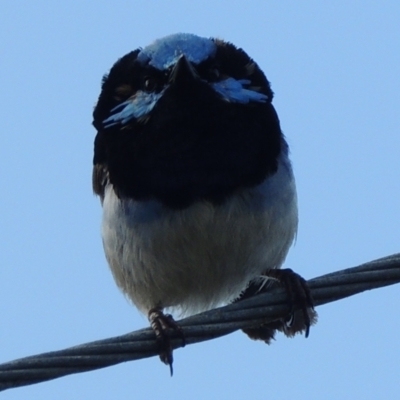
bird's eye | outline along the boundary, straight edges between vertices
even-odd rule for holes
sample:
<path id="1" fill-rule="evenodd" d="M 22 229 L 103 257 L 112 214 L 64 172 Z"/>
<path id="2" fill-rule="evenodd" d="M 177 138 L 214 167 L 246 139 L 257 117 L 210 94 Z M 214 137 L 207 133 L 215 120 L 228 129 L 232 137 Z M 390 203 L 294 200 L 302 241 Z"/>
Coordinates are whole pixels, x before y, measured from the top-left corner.
<path id="1" fill-rule="evenodd" d="M 157 86 L 157 82 L 155 78 L 148 76 L 147 75 L 144 79 L 144 89 L 149 92 L 151 92 L 155 90 Z"/>
<path id="2" fill-rule="evenodd" d="M 220 72 L 218 68 L 211 68 L 209 72 L 210 73 L 210 77 L 214 80 L 218 80 L 220 76 Z"/>

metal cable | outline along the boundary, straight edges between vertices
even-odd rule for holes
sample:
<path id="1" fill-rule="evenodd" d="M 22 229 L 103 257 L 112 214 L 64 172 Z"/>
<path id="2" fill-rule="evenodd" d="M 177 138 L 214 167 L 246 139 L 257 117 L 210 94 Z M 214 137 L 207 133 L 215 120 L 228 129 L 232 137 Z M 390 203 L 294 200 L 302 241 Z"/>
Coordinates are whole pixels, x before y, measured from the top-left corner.
<path id="1" fill-rule="evenodd" d="M 76 373 L 98 369 L 124 362 L 153 356 L 158 354 L 154 333 L 149 327 L 125 335 L 88 343 L 63 350 L 36 355 L 0 364 L 0 391 L 20 386 L 28 385 Z M 286 293 L 281 289 L 276 289 L 230 305 L 205 312 L 179 321 L 185 336 L 187 345 L 212 339 L 226 335 L 240 329 L 254 326 L 286 316 L 289 311 Z M 369 262 L 360 266 L 331 273 L 308 281 L 309 286 L 316 306 L 335 301 L 361 292 L 394 284 L 400 282 L 400 253 Z M 172 345 L 174 349 L 182 347 L 182 339 L 172 336 Z"/>

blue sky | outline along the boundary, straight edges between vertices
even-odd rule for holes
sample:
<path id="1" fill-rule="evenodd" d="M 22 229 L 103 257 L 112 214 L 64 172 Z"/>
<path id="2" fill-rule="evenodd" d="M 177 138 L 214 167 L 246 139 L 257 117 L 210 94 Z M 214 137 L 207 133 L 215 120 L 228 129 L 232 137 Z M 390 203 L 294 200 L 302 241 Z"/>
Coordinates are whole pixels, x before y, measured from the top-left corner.
<path id="1" fill-rule="evenodd" d="M 99 232 L 101 209 L 91 190 L 92 149 L 95 132 L 91 125 L 91 114 L 99 92 L 101 79 L 117 58 L 166 34 L 184 32 L 223 38 L 243 48 L 258 62 L 271 82 L 281 123 L 291 148 L 299 195 L 300 225 L 297 241 L 285 265 L 310 278 L 399 251 L 400 57 L 400 3 L 396 1 L 228 1 L 103 1 L 62 2 L 17 0 L 0 4 L 1 59 L 0 76 L 2 103 L 0 110 L 1 163 L 0 296 L 0 362 L 121 334 L 147 326 L 147 321 L 119 294 L 104 259 Z M 280 335 L 271 346 L 251 341 L 241 333 L 175 351 L 175 377 L 155 357 L 1 393 L 4 399 L 144 399 L 148 398 L 203 399 L 315 399 L 394 398 L 400 390 L 398 332 L 400 327 L 399 286 L 362 294 L 318 309 L 320 319 L 307 340 L 300 336 L 290 340 Z"/>

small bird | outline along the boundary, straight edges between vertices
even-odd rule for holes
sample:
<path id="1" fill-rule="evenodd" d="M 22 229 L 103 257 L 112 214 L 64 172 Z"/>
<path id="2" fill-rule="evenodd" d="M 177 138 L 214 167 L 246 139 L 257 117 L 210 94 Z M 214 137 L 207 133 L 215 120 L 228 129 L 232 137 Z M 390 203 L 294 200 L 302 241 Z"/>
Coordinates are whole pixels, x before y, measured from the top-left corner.
<path id="1" fill-rule="evenodd" d="M 280 269 L 297 232 L 298 218 L 296 190 L 288 149 L 277 114 L 272 104 L 273 94 L 269 82 L 257 64 L 241 49 L 226 41 L 189 34 L 178 33 L 157 40 L 147 46 L 128 53 L 116 62 L 102 82 L 101 92 L 93 114 L 93 124 L 97 132 L 94 144 L 93 190 L 100 198 L 103 207 L 102 236 L 105 255 L 117 285 L 141 312 L 146 314 L 160 344 L 160 359 L 172 368 L 172 351 L 168 337 L 169 329 L 182 333 L 173 318 L 164 311 L 188 315 L 240 300 L 270 288 L 277 283 L 285 287 L 293 303 L 300 303 L 300 310 L 291 313 L 288 319 L 244 330 L 251 338 L 269 342 L 277 329 L 291 336 L 299 332 L 307 332 L 316 319 L 311 296 L 303 278 L 290 269 Z"/>

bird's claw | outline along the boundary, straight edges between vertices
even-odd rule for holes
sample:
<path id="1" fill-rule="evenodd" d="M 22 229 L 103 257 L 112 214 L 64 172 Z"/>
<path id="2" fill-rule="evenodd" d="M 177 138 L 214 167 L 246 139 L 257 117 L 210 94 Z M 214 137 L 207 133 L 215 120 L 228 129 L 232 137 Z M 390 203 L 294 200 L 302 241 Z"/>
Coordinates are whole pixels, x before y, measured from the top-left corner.
<path id="1" fill-rule="evenodd" d="M 165 364 L 169 366 L 170 370 L 171 376 L 173 375 L 173 350 L 171 344 L 171 331 L 182 339 L 182 346 L 185 346 L 185 337 L 183 332 L 180 326 L 176 322 L 170 314 L 164 314 L 161 309 L 154 308 L 149 311 L 148 316 L 149 321 L 151 327 L 154 331 L 159 348 L 159 356 L 161 361 Z"/>
<path id="2" fill-rule="evenodd" d="M 288 318 L 285 322 L 284 329 L 285 333 L 291 336 L 300 331 L 305 331 L 305 337 L 309 337 L 310 327 L 314 321 L 310 317 L 310 311 L 313 312 L 314 308 L 314 302 L 308 285 L 305 279 L 290 269 L 276 269 L 267 271 L 264 275 L 269 278 L 271 278 L 279 282 L 284 288 L 289 297 L 289 301 L 290 313 Z M 303 317 L 303 323 L 301 328 L 294 327 L 295 321 L 295 309 L 297 308 L 301 310 Z"/>

